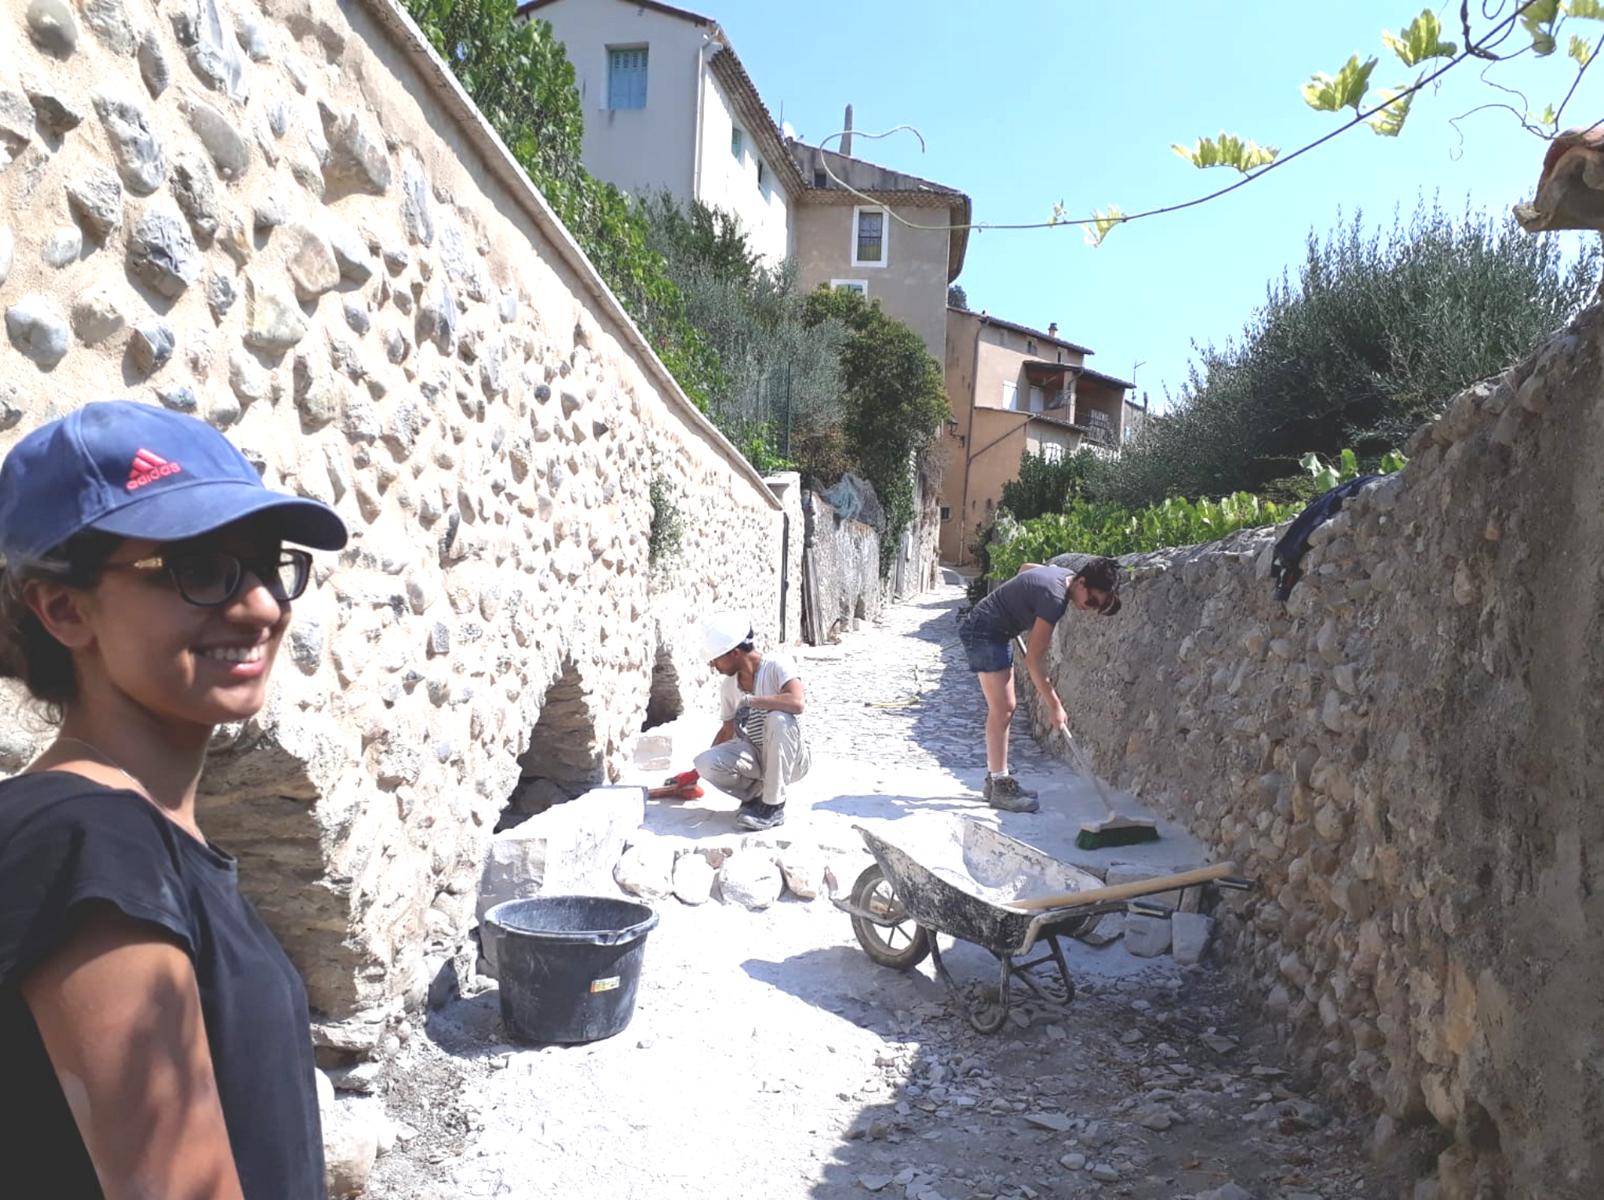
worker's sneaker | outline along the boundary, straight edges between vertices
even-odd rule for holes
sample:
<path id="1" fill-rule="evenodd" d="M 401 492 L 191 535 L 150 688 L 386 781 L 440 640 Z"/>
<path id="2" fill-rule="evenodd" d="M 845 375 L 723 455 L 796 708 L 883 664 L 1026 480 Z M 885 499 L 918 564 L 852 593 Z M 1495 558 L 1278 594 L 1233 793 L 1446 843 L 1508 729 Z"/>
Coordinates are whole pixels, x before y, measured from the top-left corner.
<path id="1" fill-rule="evenodd" d="M 753 801 L 743 805 L 736 818 L 736 826 L 740 829 L 755 831 L 771 830 L 785 822 L 785 805 L 769 805 L 759 801 Z"/>
<path id="2" fill-rule="evenodd" d="M 988 805 L 1003 811 L 1027 813 L 1037 812 L 1040 808 L 1036 792 L 1022 787 L 1011 775 L 996 777 L 988 775 L 984 787 L 983 795 Z"/>

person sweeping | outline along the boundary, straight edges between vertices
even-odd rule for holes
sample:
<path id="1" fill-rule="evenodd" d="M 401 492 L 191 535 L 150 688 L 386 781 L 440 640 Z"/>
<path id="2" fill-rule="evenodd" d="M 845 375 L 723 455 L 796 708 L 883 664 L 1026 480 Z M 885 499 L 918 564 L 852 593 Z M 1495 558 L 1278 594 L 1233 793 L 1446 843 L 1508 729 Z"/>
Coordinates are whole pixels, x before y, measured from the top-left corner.
<path id="1" fill-rule="evenodd" d="M 1008 733 L 1017 702 L 1013 675 L 1012 640 L 1025 636 L 1025 666 L 1046 710 L 1050 727 L 1068 729 L 1068 716 L 1048 678 L 1046 659 L 1056 625 L 1070 608 L 1110 616 L 1119 611 L 1118 564 L 1113 558 L 1100 557 L 1077 569 L 1028 563 L 959 618 L 959 634 L 970 669 L 976 673 L 987 705 L 986 736 L 987 775 L 982 793 L 988 805 L 1007 812 L 1038 812 L 1037 792 L 1022 787 L 1008 770 Z"/>

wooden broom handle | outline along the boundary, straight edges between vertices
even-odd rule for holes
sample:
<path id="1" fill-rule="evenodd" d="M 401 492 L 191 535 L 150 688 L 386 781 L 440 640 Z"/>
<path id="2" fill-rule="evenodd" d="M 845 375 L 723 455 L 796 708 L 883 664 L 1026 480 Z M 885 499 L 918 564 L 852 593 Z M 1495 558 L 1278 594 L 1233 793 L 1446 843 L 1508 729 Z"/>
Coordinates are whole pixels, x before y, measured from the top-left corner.
<path id="1" fill-rule="evenodd" d="M 1009 902 L 1010 907 L 1032 911 L 1076 907 L 1169 891 L 1200 884 L 1232 875 L 1236 866 L 1231 861 L 1176 874 L 1139 880 L 1077 892 L 1070 892 L 1035 898 L 1019 898 Z"/>

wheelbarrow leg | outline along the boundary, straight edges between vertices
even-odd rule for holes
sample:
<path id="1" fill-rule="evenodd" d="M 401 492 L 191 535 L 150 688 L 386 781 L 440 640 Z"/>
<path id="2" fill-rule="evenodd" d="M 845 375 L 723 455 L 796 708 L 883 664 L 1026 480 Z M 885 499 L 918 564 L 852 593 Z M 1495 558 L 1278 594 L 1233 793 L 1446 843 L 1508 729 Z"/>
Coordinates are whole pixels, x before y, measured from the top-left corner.
<path id="1" fill-rule="evenodd" d="M 985 1034 L 994 1033 L 1002 1027 L 1007 1020 L 1011 1004 L 1011 980 L 1014 972 L 1011 960 L 1007 955 L 999 955 L 998 1007 L 994 1020 L 984 1020 L 978 1015 L 983 1009 L 979 1007 L 971 1007 L 968 1012 L 970 1023 L 978 1032 Z"/>
<path id="2" fill-rule="evenodd" d="M 1016 971 L 1018 977 L 1036 997 L 1046 1002 L 1067 1005 L 1074 1000 L 1075 988 L 1067 967 L 1057 934 L 1049 934 L 1047 940 L 1051 952 L 1024 965 Z M 1044 980 L 1037 980 L 1032 973 L 1032 968 L 1050 963 L 1056 964 L 1059 980 L 1057 987 L 1061 989 L 1061 994 L 1055 995 L 1048 991 Z"/>
<path id="3" fill-rule="evenodd" d="M 1076 989 L 1065 960 L 1059 939 L 1058 934 L 1050 934 L 1049 940 L 1053 957 L 1059 972 L 1060 979 L 1064 992 L 1061 1004 L 1068 1005 L 1075 999 Z"/>
<path id="4" fill-rule="evenodd" d="M 981 1010 L 967 1001 L 960 986 L 947 969 L 941 955 L 937 939 L 932 932 L 931 941 L 931 957 L 938 975 L 949 991 L 955 1003 L 962 1007 L 971 1026 L 980 1033 L 989 1034 L 996 1032 L 1006 1020 L 1009 1006 L 1009 987 L 1010 966 L 1007 957 L 1000 956 L 1001 968 L 1000 991 L 1000 1010 L 994 1021 L 983 1020 L 977 1013 Z"/>

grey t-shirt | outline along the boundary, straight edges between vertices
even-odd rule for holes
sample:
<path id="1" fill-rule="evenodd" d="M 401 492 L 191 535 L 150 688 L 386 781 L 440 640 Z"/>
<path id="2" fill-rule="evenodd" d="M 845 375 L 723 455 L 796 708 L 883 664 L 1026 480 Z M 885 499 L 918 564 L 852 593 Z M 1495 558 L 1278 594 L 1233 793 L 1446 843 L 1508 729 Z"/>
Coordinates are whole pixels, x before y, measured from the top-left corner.
<path id="1" fill-rule="evenodd" d="M 1054 625 L 1064 614 L 1068 605 L 1067 584 L 1075 572 L 1063 567 L 1041 566 L 1015 576 L 993 590 L 975 606 L 971 615 L 973 626 L 999 634 L 1004 639 L 1028 634 L 1038 617 Z"/>

